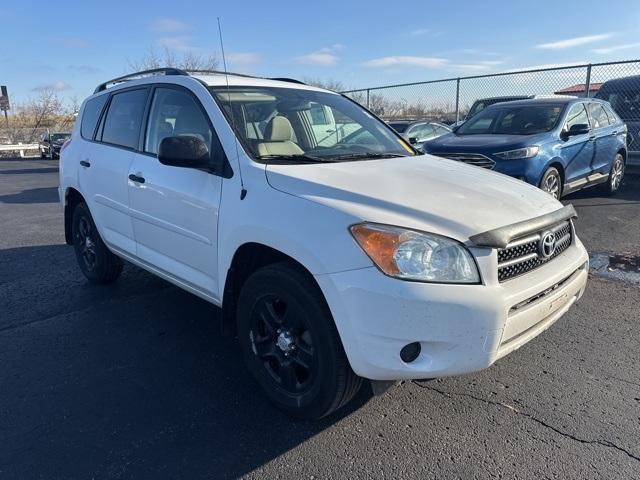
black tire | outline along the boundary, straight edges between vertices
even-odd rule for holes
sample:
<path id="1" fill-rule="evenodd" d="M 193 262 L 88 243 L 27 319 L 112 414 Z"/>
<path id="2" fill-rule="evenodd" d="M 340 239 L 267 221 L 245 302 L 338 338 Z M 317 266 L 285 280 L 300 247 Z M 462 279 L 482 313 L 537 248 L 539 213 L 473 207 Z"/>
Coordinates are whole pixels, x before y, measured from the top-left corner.
<path id="1" fill-rule="evenodd" d="M 612 166 L 609 173 L 609 177 L 607 181 L 604 185 L 603 190 L 606 195 L 613 195 L 619 190 L 623 180 L 625 171 L 625 160 L 623 154 L 617 153 L 613 161 Z"/>
<path id="2" fill-rule="evenodd" d="M 548 193 L 558 200 L 562 197 L 562 177 L 559 172 L 555 167 L 549 167 L 545 172 L 541 179 L 539 184 L 539 188 Z"/>
<path id="3" fill-rule="evenodd" d="M 362 387 L 363 379 L 355 374 L 350 367 L 330 311 L 321 292 L 310 276 L 295 265 L 284 262 L 266 266 L 253 273 L 242 288 L 238 303 L 238 336 L 243 356 L 247 367 L 273 404 L 288 414 L 297 418 L 316 419 L 326 416 L 348 403 Z"/>
<path id="4" fill-rule="evenodd" d="M 83 201 L 74 208 L 72 223 L 73 244 L 79 266 L 85 276 L 91 283 L 100 284 L 105 284 L 114 282 L 122 272 L 123 266 L 122 260 L 111 252 L 105 245 L 100 236 L 87 206 Z"/>

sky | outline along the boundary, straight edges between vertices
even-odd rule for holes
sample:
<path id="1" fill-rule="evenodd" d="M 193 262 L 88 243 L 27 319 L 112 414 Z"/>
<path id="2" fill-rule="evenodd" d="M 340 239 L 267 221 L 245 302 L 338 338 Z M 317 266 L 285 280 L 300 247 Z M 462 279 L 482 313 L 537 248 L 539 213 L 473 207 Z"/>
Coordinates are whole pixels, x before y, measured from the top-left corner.
<path id="1" fill-rule="evenodd" d="M 348 89 L 487 73 L 533 67 L 588 63 L 640 58 L 640 0 L 525 1 L 503 0 L 412 1 L 273 1 L 126 1 L 97 2 L 2 0 L 0 4 L 0 85 L 7 85 L 13 104 L 37 96 L 42 89 L 55 89 L 64 100 L 76 97 L 80 100 L 91 94 L 98 83 L 128 72 L 131 62 L 138 62 L 153 48 L 157 53 L 168 47 L 178 56 L 186 52 L 221 57 L 216 17 L 221 19 L 228 70 L 266 76 L 339 80 Z"/>

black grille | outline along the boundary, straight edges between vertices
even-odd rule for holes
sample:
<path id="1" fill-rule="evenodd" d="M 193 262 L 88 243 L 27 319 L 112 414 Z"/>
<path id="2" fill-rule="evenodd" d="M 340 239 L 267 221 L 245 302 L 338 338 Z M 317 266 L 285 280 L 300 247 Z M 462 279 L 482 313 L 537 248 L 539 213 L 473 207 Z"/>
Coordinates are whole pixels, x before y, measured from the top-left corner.
<path id="1" fill-rule="evenodd" d="M 493 169 L 495 165 L 495 161 L 481 154 L 469 153 L 437 153 L 437 152 L 432 154 L 434 155 L 453 160 L 488 169 Z"/>
<path id="2" fill-rule="evenodd" d="M 556 235 L 556 245 L 554 253 L 550 257 L 544 258 L 539 251 L 539 244 L 542 236 L 546 231 L 523 238 L 515 240 L 505 248 L 498 250 L 498 279 L 500 282 L 508 280 L 521 275 L 535 269 L 551 260 L 559 255 L 571 245 L 572 239 L 572 230 L 570 221 L 567 221 L 548 229 Z"/>

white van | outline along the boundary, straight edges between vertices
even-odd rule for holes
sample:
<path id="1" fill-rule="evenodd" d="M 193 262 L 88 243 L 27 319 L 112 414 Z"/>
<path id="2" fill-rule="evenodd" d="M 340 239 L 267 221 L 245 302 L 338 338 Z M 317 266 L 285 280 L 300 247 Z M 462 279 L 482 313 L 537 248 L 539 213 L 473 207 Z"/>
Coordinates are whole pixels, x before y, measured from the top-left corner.
<path id="1" fill-rule="evenodd" d="M 573 227 L 574 210 L 536 188 L 506 176 L 455 161 L 420 154 L 371 112 L 341 95 L 286 79 L 275 80 L 214 72 L 189 73 L 169 68 L 137 73 L 101 84 L 83 104 L 71 137 L 61 152 L 59 193 L 64 209 L 66 241 L 75 248 L 80 268 L 91 283 L 115 282 L 125 259 L 222 308 L 223 330 L 236 333 L 248 368 L 273 403 L 296 417 L 319 418 L 345 405 L 369 379 L 377 388 L 396 380 L 458 375 L 481 370 L 538 335 L 564 314 L 585 291 L 589 258 Z"/>

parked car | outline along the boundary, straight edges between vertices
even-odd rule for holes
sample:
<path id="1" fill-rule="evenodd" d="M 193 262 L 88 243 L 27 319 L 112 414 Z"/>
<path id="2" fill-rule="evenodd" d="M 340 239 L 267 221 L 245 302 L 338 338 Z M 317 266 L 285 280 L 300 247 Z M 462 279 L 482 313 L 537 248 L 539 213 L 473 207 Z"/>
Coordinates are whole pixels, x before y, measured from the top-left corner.
<path id="1" fill-rule="evenodd" d="M 406 140 L 410 142 L 415 148 L 419 148 L 424 142 L 433 139 L 451 132 L 451 127 L 439 122 L 424 120 L 392 120 L 387 123 Z"/>
<path id="2" fill-rule="evenodd" d="M 620 78 L 607 81 L 600 88 L 595 97 L 607 101 L 608 101 L 621 119 L 626 123 L 628 131 L 627 136 L 628 157 L 627 161 L 629 165 L 640 166 L 640 76 L 629 76 L 631 77 Z"/>
<path id="3" fill-rule="evenodd" d="M 59 156 L 60 150 L 65 141 L 70 138 L 70 133 L 50 133 L 48 132 L 41 135 L 39 143 L 40 157 L 43 158 L 58 158 Z"/>
<path id="4" fill-rule="evenodd" d="M 589 258 L 572 225 L 575 209 L 524 183 L 458 162 L 419 155 L 403 138 L 356 103 L 341 95 L 292 81 L 160 68 L 103 83 L 81 106 L 81 114 L 61 154 L 59 197 L 63 206 L 66 243 L 73 245 L 80 269 L 90 282 L 103 285 L 119 278 L 124 259 L 220 307 L 223 331 L 237 335 L 245 364 L 271 401 L 290 415 L 307 418 L 321 418 L 349 402 L 366 380 L 379 392 L 396 380 L 459 375 L 483 369 L 537 336 L 566 312 L 585 291 Z M 339 127 L 347 125 L 352 133 L 330 144 L 317 144 L 317 133 L 309 127 L 311 108 L 329 107 Z M 257 126 L 269 118 L 263 131 Z"/>
<path id="5" fill-rule="evenodd" d="M 626 141 L 626 126 L 612 110 L 609 104 L 600 100 L 571 97 L 554 98 L 514 101 L 490 106 L 458 128 L 453 133 L 426 143 L 423 148 L 425 152 L 500 172 L 517 178 L 539 187 L 558 199 L 564 194 L 603 183 L 607 193 L 612 194 L 618 190 L 624 175 L 627 154 Z"/>
<path id="6" fill-rule="evenodd" d="M 520 100 L 528 99 L 534 97 L 534 95 L 514 95 L 512 96 L 508 96 L 490 97 L 486 98 L 478 99 L 473 103 L 469 111 L 464 118 L 452 124 L 452 127 L 458 127 L 488 106 L 498 103 Z"/>

